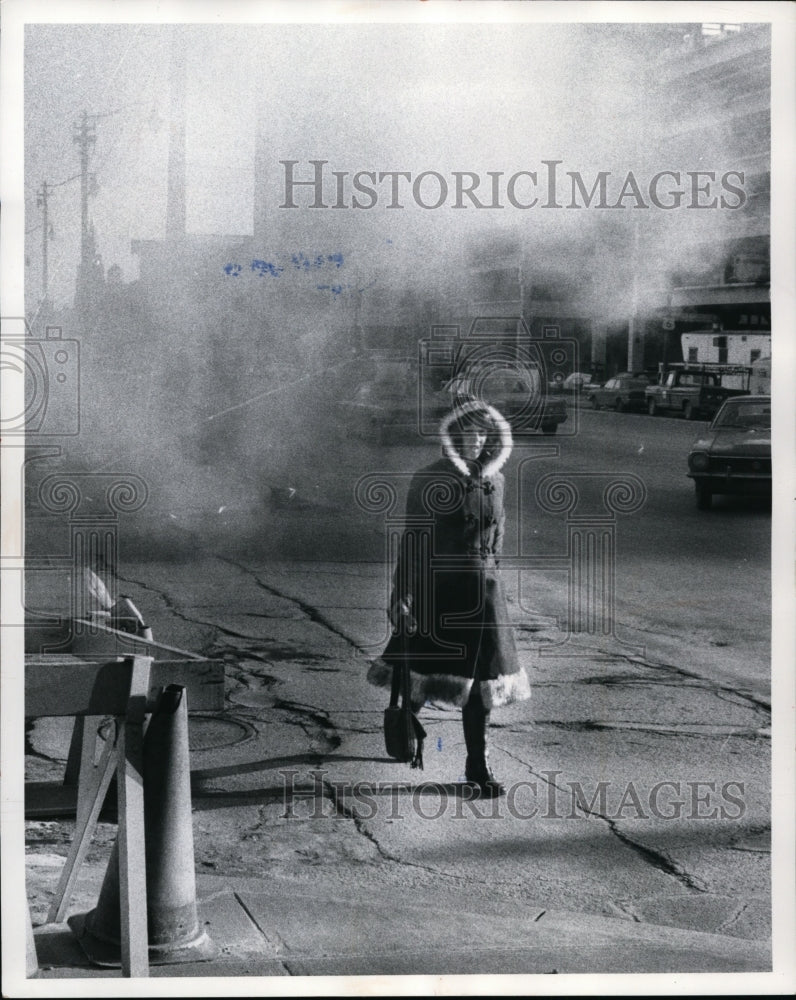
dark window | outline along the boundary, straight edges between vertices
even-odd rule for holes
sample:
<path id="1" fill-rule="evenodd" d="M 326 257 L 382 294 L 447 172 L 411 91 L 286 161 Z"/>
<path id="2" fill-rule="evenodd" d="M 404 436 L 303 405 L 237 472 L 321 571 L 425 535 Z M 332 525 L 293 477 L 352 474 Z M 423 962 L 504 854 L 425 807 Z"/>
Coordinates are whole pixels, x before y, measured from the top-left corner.
<path id="1" fill-rule="evenodd" d="M 688 347 L 688 362 L 698 362 L 698 347 Z"/>

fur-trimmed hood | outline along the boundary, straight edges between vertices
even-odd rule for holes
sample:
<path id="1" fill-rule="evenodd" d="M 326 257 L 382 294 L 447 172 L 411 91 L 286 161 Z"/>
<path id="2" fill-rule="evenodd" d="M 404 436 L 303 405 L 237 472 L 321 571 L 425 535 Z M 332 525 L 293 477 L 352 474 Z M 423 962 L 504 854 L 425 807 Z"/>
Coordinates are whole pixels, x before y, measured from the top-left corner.
<path id="1" fill-rule="evenodd" d="M 473 474 L 465 459 L 456 448 L 451 435 L 451 428 L 460 418 L 476 414 L 481 414 L 494 425 L 499 441 L 499 447 L 484 465 L 481 474 L 483 478 L 488 478 L 500 470 L 510 456 L 514 444 L 509 423 L 496 408 L 479 400 L 470 400 L 459 405 L 442 419 L 439 430 L 444 454 L 462 475 L 469 477 Z"/>

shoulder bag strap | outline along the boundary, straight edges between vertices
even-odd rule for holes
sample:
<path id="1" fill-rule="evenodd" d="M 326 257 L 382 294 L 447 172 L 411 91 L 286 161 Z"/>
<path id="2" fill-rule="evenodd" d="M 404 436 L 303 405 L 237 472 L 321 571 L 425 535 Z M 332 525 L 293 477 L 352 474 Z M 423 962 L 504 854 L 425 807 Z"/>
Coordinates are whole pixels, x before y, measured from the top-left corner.
<path id="1" fill-rule="evenodd" d="M 393 662 L 392 669 L 391 691 L 389 707 L 395 709 L 398 705 L 399 696 L 402 690 L 402 679 L 403 663 Z"/>

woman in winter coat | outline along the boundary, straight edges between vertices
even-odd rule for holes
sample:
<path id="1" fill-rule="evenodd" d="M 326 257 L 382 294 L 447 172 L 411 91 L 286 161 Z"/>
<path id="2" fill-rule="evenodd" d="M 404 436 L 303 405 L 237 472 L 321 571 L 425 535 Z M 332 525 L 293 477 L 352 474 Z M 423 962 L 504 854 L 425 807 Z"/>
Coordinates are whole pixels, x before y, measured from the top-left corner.
<path id="1" fill-rule="evenodd" d="M 509 424 L 495 408 L 476 400 L 463 403 L 446 416 L 440 428 L 444 457 L 415 473 L 408 492 L 406 523 L 394 577 L 390 614 L 394 632 L 381 658 L 370 664 L 368 681 L 389 689 L 394 665 L 409 659 L 412 707 L 416 713 L 428 698 L 461 706 L 466 752 L 465 778 L 486 798 L 504 794 L 504 789 L 488 766 L 487 728 L 492 708 L 531 697 L 527 675 L 519 663 L 498 566 L 504 532 L 504 477 L 500 470 L 511 453 L 512 439 Z"/>

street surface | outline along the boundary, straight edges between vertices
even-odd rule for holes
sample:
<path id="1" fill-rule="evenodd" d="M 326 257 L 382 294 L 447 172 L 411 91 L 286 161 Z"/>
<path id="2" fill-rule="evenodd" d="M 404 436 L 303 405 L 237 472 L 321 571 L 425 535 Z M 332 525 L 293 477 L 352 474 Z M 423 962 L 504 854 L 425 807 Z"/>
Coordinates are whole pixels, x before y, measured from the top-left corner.
<path id="1" fill-rule="evenodd" d="M 346 429 L 331 422 L 318 434 L 315 461 L 281 482 L 297 491 L 287 503 L 250 502 L 261 526 L 242 544 L 243 505 L 234 506 L 177 559 L 124 546 L 118 590 L 131 596 L 160 641 L 227 660 L 227 711 L 223 719 L 191 719 L 196 871 L 262 880 L 322 899 L 418 902 L 419 921 L 433 921 L 435 910 L 487 914 L 568 911 L 765 942 L 770 934 L 769 704 L 770 509 L 761 503 L 720 497 L 711 512 L 697 511 L 684 459 L 701 425 L 670 418 L 585 411 L 577 437 L 534 438 L 532 446 L 517 448 L 506 470 L 508 523 L 504 574 L 520 652 L 534 689 L 534 699 L 493 712 L 491 765 L 511 794 L 495 803 L 463 803 L 459 786 L 465 760 L 459 711 L 428 704 L 421 715 L 428 734 L 422 773 L 385 758 L 380 725 L 388 695 L 364 682 L 367 663 L 386 640 L 389 569 L 384 563 L 384 515 L 360 510 L 352 496 L 360 475 L 408 473 L 437 456 L 434 445 L 381 447 L 352 442 Z M 523 568 L 522 558 L 567 557 L 566 514 L 541 511 L 534 497 L 535 482 L 548 472 L 597 474 L 582 492 L 594 520 L 608 474 L 635 474 L 646 486 L 646 502 L 634 513 L 615 515 L 615 635 L 579 633 L 566 640 L 569 580 L 564 569 Z M 42 920 L 71 831 L 68 821 L 29 823 L 28 877 L 34 924 Z M 29 777 L 53 776 L 63 766 L 69 731 L 41 719 L 30 734 Z M 102 825 L 74 910 L 93 906 L 114 827 Z M 321 906 L 307 909 L 306 921 L 336 919 Z M 207 509 L 226 504 L 222 494 L 207 498 Z M 481 931 L 476 917 L 469 925 L 475 941 Z M 400 516 L 405 479 L 394 514 Z"/>

